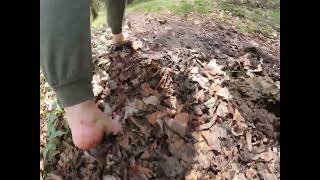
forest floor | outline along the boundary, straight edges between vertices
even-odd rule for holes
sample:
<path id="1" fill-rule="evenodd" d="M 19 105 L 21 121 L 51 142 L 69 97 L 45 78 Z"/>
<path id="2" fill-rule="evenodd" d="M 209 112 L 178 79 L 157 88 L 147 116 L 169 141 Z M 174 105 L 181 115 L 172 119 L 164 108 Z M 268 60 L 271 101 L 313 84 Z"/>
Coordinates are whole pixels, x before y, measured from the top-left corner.
<path id="1" fill-rule="evenodd" d="M 110 115 L 119 114 L 124 127 L 124 134 L 106 137 L 102 145 L 90 151 L 79 150 L 72 143 L 70 131 L 63 117 L 63 111 L 56 102 L 54 93 L 41 76 L 41 105 L 40 120 L 41 124 L 40 173 L 44 179 L 128 179 L 132 180 L 149 179 L 264 179 L 271 180 L 280 178 L 280 66 L 279 37 L 275 38 L 266 37 L 260 33 L 246 33 L 240 32 L 230 24 L 213 21 L 211 17 L 190 13 L 182 17 L 171 12 L 154 13 L 149 12 L 129 12 L 124 25 L 125 36 L 132 42 L 121 48 L 111 49 L 111 31 L 105 25 L 92 30 L 92 50 L 95 67 L 92 84 L 97 103 L 104 112 Z"/>

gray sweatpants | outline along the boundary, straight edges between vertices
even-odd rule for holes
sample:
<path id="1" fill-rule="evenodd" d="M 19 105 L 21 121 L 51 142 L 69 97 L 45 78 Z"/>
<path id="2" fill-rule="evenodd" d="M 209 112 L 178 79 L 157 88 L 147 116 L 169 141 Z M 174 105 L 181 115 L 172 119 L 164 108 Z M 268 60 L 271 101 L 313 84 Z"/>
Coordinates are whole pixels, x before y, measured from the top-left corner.
<path id="1" fill-rule="evenodd" d="M 93 98 L 92 86 L 91 85 L 93 67 L 91 53 L 90 13 L 90 4 L 89 0 L 40 0 L 40 60 L 41 68 L 48 83 L 54 90 L 60 103 L 64 107 L 74 105 Z M 113 34 L 118 34 L 122 32 L 122 21 L 126 3 L 126 0 L 106 0 L 107 14 L 107 22 Z"/>

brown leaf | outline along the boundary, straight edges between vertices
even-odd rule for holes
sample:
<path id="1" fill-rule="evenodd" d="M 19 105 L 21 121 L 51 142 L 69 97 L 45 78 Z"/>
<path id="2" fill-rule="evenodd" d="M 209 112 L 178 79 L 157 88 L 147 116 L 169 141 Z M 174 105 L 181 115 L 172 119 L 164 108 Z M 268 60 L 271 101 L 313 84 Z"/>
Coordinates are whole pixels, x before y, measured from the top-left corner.
<path id="1" fill-rule="evenodd" d="M 158 121 L 156 121 L 158 117 L 161 113 L 162 112 L 157 111 L 155 112 L 150 114 L 146 116 L 148 120 L 149 123 L 153 125 L 157 122 Z"/>
<path id="2" fill-rule="evenodd" d="M 218 107 L 216 112 L 219 117 L 226 117 L 229 112 L 228 113 L 227 103 L 223 101 L 221 101 Z"/>
<path id="3" fill-rule="evenodd" d="M 136 119 L 132 117 L 130 117 L 130 120 L 139 128 L 140 132 L 141 132 L 147 137 L 151 136 L 150 135 L 150 129 L 149 128 L 145 126 L 140 124 L 141 123 L 138 123 Z"/>
<path id="4" fill-rule="evenodd" d="M 200 178 L 202 174 L 201 172 L 196 169 L 191 169 L 187 174 L 185 177 L 185 180 L 196 180 Z"/>
<path id="5" fill-rule="evenodd" d="M 202 89 L 195 94 L 195 98 L 201 102 L 204 102 L 205 97 L 204 90 Z"/>
<path id="6" fill-rule="evenodd" d="M 268 162 L 275 158 L 275 156 L 276 156 L 274 152 L 270 150 L 266 151 L 268 152 L 264 152 L 256 155 L 252 158 L 254 160 L 261 159 L 267 162 Z"/>
<path id="7" fill-rule="evenodd" d="M 232 97 L 229 92 L 229 90 L 225 87 L 220 89 L 219 90 L 217 93 L 218 96 L 222 97 L 227 100 L 230 100 Z"/>
<path id="8" fill-rule="evenodd" d="M 212 84 L 211 84 L 209 88 L 209 94 L 212 95 L 215 93 L 217 93 L 221 88 L 221 86 L 220 85 Z"/>
<path id="9" fill-rule="evenodd" d="M 235 110 L 235 114 L 234 112 L 233 120 L 237 121 L 238 122 L 245 122 L 245 119 L 241 116 L 240 112 L 236 109 Z"/>
<path id="10" fill-rule="evenodd" d="M 129 138 L 127 134 L 125 134 L 122 138 L 122 139 L 119 143 L 119 145 L 125 149 L 126 150 L 130 149 L 129 148 Z"/>
<path id="11" fill-rule="evenodd" d="M 176 114 L 174 118 L 175 121 L 183 123 L 188 123 L 189 119 L 189 114 L 187 113 L 178 113 L 180 114 Z"/>
<path id="12" fill-rule="evenodd" d="M 245 176 L 250 180 L 254 180 L 254 179 L 257 175 L 257 171 L 251 167 L 245 171 Z"/>
<path id="13" fill-rule="evenodd" d="M 223 128 L 217 125 L 214 125 L 211 129 L 206 131 L 202 131 L 202 135 L 206 142 L 207 142 L 208 146 L 212 146 L 213 149 L 219 152 L 221 151 L 221 147 L 219 137 L 226 137 L 226 129 Z"/>
<path id="14" fill-rule="evenodd" d="M 156 106 L 160 105 L 160 102 L 158 97 L 156 96 L 150 96 L 148 97 L 143 100 L 145 104 L 150 104 Z"/>
<path id="15" fill-rule="evenodd" d="M 170 129 L 182 136 L 185 136 L 187 132 L 188 125 L 189 119 L 189 114 L 187 113 L 180 113 L 175 115 L 174 119 L 166 119 L 165 121 L 167 125 L 168 125 Z"/>
<path id="16" fill-rule="evenodd" d="M 200 107 L 198 106 L 194 106 L 194 113 L 197 115 L 201 116 L 203 113 Z"/>
<path id="17" fill-rule="evenodd" d="M 142 41 L 134 41 L 132 45 L 132 48 L 135 50 L 142 49 L 143 46 Z"/>
<path id="18" fill-rule="evenodd" d="M 156 95 L 157 93 L 157 91 L 153 90 L 148 83 L 143 83 L 141 86 L 141 90 L 140 92 L 142 95 L 146 97 L 152 95 Z"/>
<path id="19" fill-rule="evenodd" d="M 181 113 L 182 110 L 184 106 L 183 104 L 179 104 L 178 100 L 177 102 L 176 107 L 177 110 L 176 113 Z"/>
<path id="20" fill-rule="evenodd" d="M 164 100 L 164 103 L 170 107 L 171 108 L 172 108 L 176 109 L 177 107 L 177 100 L 175 96 L 169 96 L 168 98 Z"/>
<path id="21" fill-rule="evenodd" d="M 120 72 L 119 79 L 121 81 L 125 81 L 129 79 L 129 76 L 127 74 L 121 73 Z"/>
<path id="22" fill-rule="evenodd" d="M 63 178 L 59 176 L 52 173 L 51 173 L 47 174 L 47 175 L 46 179 L 49 180 L 63 180 Z"/>

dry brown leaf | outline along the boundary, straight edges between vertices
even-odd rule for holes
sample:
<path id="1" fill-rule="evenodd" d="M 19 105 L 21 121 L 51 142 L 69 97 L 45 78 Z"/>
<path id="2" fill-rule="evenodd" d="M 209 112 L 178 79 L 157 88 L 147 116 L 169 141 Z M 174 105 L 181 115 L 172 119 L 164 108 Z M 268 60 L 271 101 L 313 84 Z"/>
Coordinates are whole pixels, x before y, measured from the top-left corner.
<path id="1" fill-rule="evenodd" d="M 245 120 L 237 109 L 235 109 L 235 114 L 234 112 L 233 120 L 237 121 L 238 122 L 245 122 Z"/>
<path id="2" fill-rule="evenodd" d="M 219 90 L 217 93 L 218 96 L 222 97 L 227 100 L 230 100 L 232 97 L 229 92 L 229 90 L 225 87 L 224 87 L 220 89 Z"/>
<path id="3" fill-rule="evenodd" d="M 265 152 L 255 155 L 252 159 L 254 160 L 261 159 L 267 162 L 268 162 L 274 159 L 276 155 L 275 154 L 274 152 L 269 149 L 267 152 Z"/>
<path id="4" fill-rule="evenodd" d="M 144 102 L 138 99 L 136 99 L 134 100 L 135 106 L 138 110 L 144 110 L 145 109 L 145 105 Z"/>
<path id="5" fill-rule="evenodd" d="M 135 102 L 129 102 L 127 106 L 124 107 L 124 113 L 125 111 L 124 116 L 123 120 L 124 118 L 124 120 L 136 113 L 138 112 L 138 110 L 135 105 Z"/>
<path id="6" fill-rule="evenodd" d="M 46 180 L 63 180 L 63 178 L 55 174 L 51 173 L 50 173 L 48 174 L 47 175 Z"/>
<path id="7" fill-rule="evenodd" d="M 130 149 L 129 148 L 129 138 L 127 134 L 125 134 L 122 138 L 120 142 L 119 141 L 119 145 L 125 149 L 126 150 Z"/>
<path id="8" fill-rule="evenodd" d="M 185 180 L 196 180 L 200 178 L 202 174 L 199 170 L 198 172 L 197 169 L 191 169 L 187 174 L 185 177 Z"/>
<path id="9" fill-rule="evenodd" d="M 209 108 L 213 108 L 216 104 L 216 99 L 213 97 L 212 96 L 209 100 L 204 103 L 204 105 L 208 107 Z"/>
<path id="10" fill-rule="evenodd" d="M 181 113 L 182 110 L 184 106 L 183 104 L 179 104 L 178 100 L 176 103 L 176 107 L 177 109 L 176 113 Z"/>
<path id="11" fill-rule="evenodd" d="M 232 179 L 233 180 L 247 180 L 244 174 L 245 173 L 238 173 L 240 174 L 236 174 Z"/>
<path id="12" fill-rule="evenodd" d="M 169 96 L 168 98 L 164 100 L 164 102 L 167 106 L 168 104 L 168 107 L 176 109 L 177 107 L 177 98 L 174 96 Z"/>
<path id="13" fill-rule="evenodd" d="M 135 87 L 140 83 L 139 78 L 136 78 L 131 81 L 134 87 Z"/>
<path id="14" fill-rule="evenodd" d="M 136 119 L 132 117 L 130 117 L 130 120 L 139 128 L 140 132 L 141 132 L 148 138 L 150 135 L 150 129 L 149 128 L 145 126 L 140 124 L 141 123 L 138 123 Z"/>
<path id="15" fill-rule="evenodd" d="M 142 41 L 134 41 L 132 45 L 132 48 L 135 50 L 142 49 L 143 45 Z"/>
<path id="16" fill-rule="evenodd" d="M 201 132 L 203 137 L 209 146 L 213 148 L 215 150 L 219 152 L 221 151 L 221 146 L 219 138 L 224 137 L 226 137 L 226 129 L 223 128 L 217 125 L 214 125 L 210 130 L 204 131 Z"/>
<path id="17" fill-rule="evenodd" d="M 152 95 L 156 95 L 157 93 L 157 91 L 153 90 L 148 83 L 143 83 L 141 86 L 141 91 L 140 91 L 142 95 L 146 97 Z"/>
<path id="18" fill-rule="evenodd" d="M 187 132 L 188 125 L 189 119 L 189 114 L 187 113 L 180 113 L 175 115 L 174 119 L 166 119 L 165 121 L 167 125 L 168 125 L 170 129 L 182 136 L 185 136 Z"/>
<path id="19" fill-rule="evenodd" d="M 148 97 L 143 100 L 145 104 L 150 104 L 156 106 L 160 105 L 160 102 L 158 97 L 156 96 L 150 96 Z"/>
<path id="20" fill-rule="evenodd" d="M 259 172 L 259 174 L 264 178 L 262 179 L 271 180 L 277 180 L 278 179 L 275 174 L 264 172 Z"/>
<path id="21" fill-rule="evenodd" d="M 251 167 L 245 171 L 245 176 L 250 180 L 254 180 L 255 177 L 256 179 L 257 175 L 257 171 Z"/>
<path id="22" fill-rule="evenodd" d="M 127 74 L 121 73 L 120 72 L 119 79 L 121 81 L 125 81 L 129 79 L 129 76 Z"/>
<path id="23" fill-rule="evenodd" d="M 212 95 L 215 93 L 219 92 L 219 91 L 221 88 L 221 86 L 216 84 L 211 84 L 209 88 L 209 94 Z"/>
<path id="24" fill-rule="evenodd" d="M 194 106 L 194 112 L 195 114 L 200 116 L 204 114 L 203 113 L 200 107 L 198 106 Z"/>
<path id="25" fill-rule="evenodd" d="M 227 103 L 223 101 L 221 101 L 218 107 L 216 112 L 219 117 L 226 117 L 229 112 L 227 107 Z"/>
<path id="26" fill-rule="evenodd" d="M 104 175 L 102 179 L 103 180 L 116 180 L 116 178 L 114 176 L 110 175 Z"/>
<path id="27" fill-rule="evenodd" d="M 180 114 L 176 114 L 174 118 L 175 121 L 183 123 L 188 123 L 189 119 L 189 114 L 187 113 L 178 113 Z"/>
<path id="28" fill-rule="evenodd" d="M 158 117 L 161 113 L 162 112 L 157 111 L 155 112 L 150 114 L 146 116 L 148 120 L 149 123 L 153 125 L 157 122 L 158 121 L 156 121 Z"/>
<path id="29" fill-rule="evenodd" d="M 204 90 L 202 89 L 195 94 L 195 98 L 201 102 L 204 102 L 205 98 Z"/>

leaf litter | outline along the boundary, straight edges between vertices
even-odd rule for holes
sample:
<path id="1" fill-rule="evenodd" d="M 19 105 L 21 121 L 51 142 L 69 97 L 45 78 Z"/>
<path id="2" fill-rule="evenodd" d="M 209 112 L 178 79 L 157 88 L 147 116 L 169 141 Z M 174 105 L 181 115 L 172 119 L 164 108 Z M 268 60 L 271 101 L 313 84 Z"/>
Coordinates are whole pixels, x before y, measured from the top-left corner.
<path id="1" fill-rule="evenodd" d="M 81 151 L 73 146 L 70 132 L 60 137 L 56 147 L 59 152 L 50 160 L 42 161 L 42 172 L 47 172 L 47 178 L 60 179 L 191 179 L 280 179 L 280 158 L 279 132 L 280 120 L 277 110 L 279 102 L 280 76 L 277 75 L 277 68 L 271 72 L 270 68 L 278 67 L 277 53 L 266 61 L 260 60 L 267 57 L 261 51 L 268 48 L 268 44 L 261 40 L 253 37 L 247 37 L 229 28 L 222 28 L 218 25 L 204 23 L 203 29 L 193 25 L 187 20 L 172 16 L 161 16 L 154 14 L 130 14 L 129 19 L 132 23 L 131 29 L 125 29 L 133 43 L 127 42 L 118 47 L 110 46 L 103 36 L 110 36 L 110 32 L 105 32 L 106 26 L 92 31 L 93 56 L 96 69 L 92 83 L 96 100 L 102 104 L 100 108 L 108 115 L 116 114 L 121 119 L 124 129 L 121 135 L 106 137 L 102 145 L 90 151 Z M 247 51 L 243 44 L 252 42 L 252 38 L 262 47 L 259 51 Z M 61 119 L 53 125 L 59 130 L 63 127 Z M 238 47 L 227 51 L 231 44 Z M 191 21 L 204 22 L 203 18 Z M 167 34 L 173 32 L 174 36 L 169 38 Z"/>

